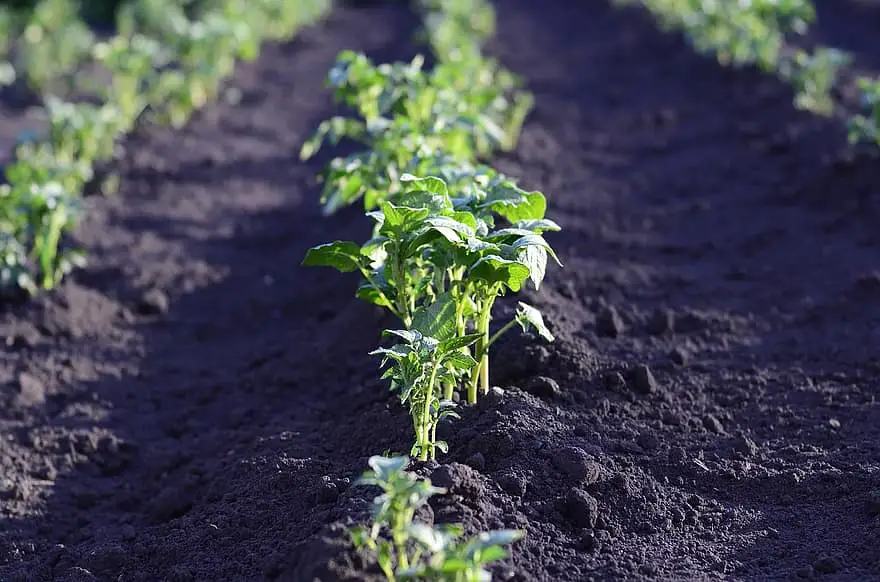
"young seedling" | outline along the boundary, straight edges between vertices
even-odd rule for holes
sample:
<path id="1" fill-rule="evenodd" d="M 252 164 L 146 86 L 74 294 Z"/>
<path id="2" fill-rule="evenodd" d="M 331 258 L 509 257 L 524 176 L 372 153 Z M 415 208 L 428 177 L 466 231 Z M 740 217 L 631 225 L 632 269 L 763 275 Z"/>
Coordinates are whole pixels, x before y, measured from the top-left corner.
<path id="1" fill-rule="evenodd" d="M 875 143 L 880 146 L 880 80 L 861 78 L 859 84 L 861 94 L 863 113 L 855 116 L 849 122 L 849 138 L 852 143 Z"/>
<path id="2" fill-rule="evenodd" d="M 24 274 L 23 269 L 32 264 L 38 267 L 39 288 L 52 290 L 72 268 L 83 265 L 82 255 L 79 251 L 60 248 L 62 235 L 70 229 L 78 217 L 81 210 L 77 202 L 60 183 L 51 181 L 42 184 L 34 183 L 26 187 L 7 185 L 0 186 L 0 200 L 7 202 L 15 209 L 15 213 L 7 213 L 6 218 L 0 218 L 0 224 L 5 223 L 17 243 L 9 239 L 4 240 L 3 249 L 4 255 L 2 263 L 5 274 L 0 275 L 6 285 L 16 283 L 30 293 L 36 292 L 37 286 L 31 277 Z M 18 166 L 7 167 L 7 176 L 14 179 Z M 25 245 L 19 241 L 27 241 Z"/>
<path id="3" fill-rule="evenodd" d="M 452 411 L 455 403 L 441 399 L 440 388 L 444 385 L 453 385 L 478 364 L 464 348 L 473 344 L 480 336 L 473 334 L 441 340 L 426 336 L 415 330 L 386 330 L 383 334 L 403 340 L 391 347 L 374 350 L 371 354 L 382 356 L 381 366 L 387 369 L 382 377 L 391 379 L 391 389 L 399 394 L 401 402 L 409 407 L 415 430 L 415 441 L 410 454 L 422 460 L 432 460 L 436 458 L 436 450 L 446 453 L 448 449 L 446 442 L 436 440 L 436 429 L 441 419 L 458 416 Z"/>
<path id="4" fill-rule="evenodd" d="M 525 191 L 489 172 L 472 175 L 473 181 L 457 183 L 462 189 L 453 198 L 446 183 L 438 177 L 418 178 L 408 175 L 400 178 L 406 189 L 392 202 L 380 202 L 380 210 L 368 213 L 376 222 L 376 235 L 361 247 L 352 242 L 338 241 L 309 249 L 303 265 L 332 267 L 344 272 L 360 271 L 363 277 L 357 296 L 386 308 L 399 318 L 405 327 L 440 340 L 478 333 L 473 354 L 478 363 L 471 372 L 467 393 L 468 403 L 476 403 L 478 389 L 489 390 L 489 348 L 501 335 L 518 323 L 525 328 L 534 327 L 544 339 L 553 340 L 538 311 L 522 304 L 514 321 L 504 326 L 495 336 L 490 335 L 491 312 L 497 298 L 509 291 L 518 292 L 529 279 L 537 289 L 543 280 L 549 256 L 559 261 L 542 234 L 546 231 L 559 230 L 558 225 L 544 218 L 546 202 L 542 193 Z M 455 390 L 454 383 L 444 382 L 445 399 L 451 399 Z M 494 229 L 496 216 L 505 220 L 511 226 Z"/>
<path id="5" fill-rule="evenodd" d="M 0 298 L 20 297 L 22 292 L 32 295 L 38 293 L 38 286 L 32 277 L 27 258 L 27 251 L 15 237 L 11 229 L 12 225 L 0 219 L 0 233 Z M 3 231 L 8 227 L 11 231 Z"/>
<path id="6" fill-rule="evenodd" d="M 838 50 L 821 47 L 816 47 L 812 53 L 799 49 L 789 58 L 781 59 L 778 68 L 778 73 L 781 78 L 791 84 L 795 92 L 795 104 L 797 108 L 828 116 L 833 112 L 834 102 L 832 95 L 832 91 L 837 81 L 839 70 L 850 62 L 850 56 Z"/>
<path id="7" fill-rule="evenodd" d="M 370 468 L 359 480 L 358 484 L 378 486 L 383 492 L 374 499 L 372 513 L 373 523 L 368 527 L 360 526 L 352 529 L 350 535 L 356 548 L 370 553 L 389 582 L 408 580 L 435 582 L 483 582 L 492 580 L 486 566 L 507 556 L 504 548 L 522 537 L 523 532 L 515 530 L 501 530 L 482 533 L 470 539 L 463 539 L 463 528 L 455 525 L 439 525 L 431 526 L 414 521 L 417 512 L 433 495 L 446 493 L 443 489 L 434 487 L 428 479 L 421 479 L 405 470 L 408 463 L 407 457 L 393 457 L 373 456 L 368 461 Z"/>

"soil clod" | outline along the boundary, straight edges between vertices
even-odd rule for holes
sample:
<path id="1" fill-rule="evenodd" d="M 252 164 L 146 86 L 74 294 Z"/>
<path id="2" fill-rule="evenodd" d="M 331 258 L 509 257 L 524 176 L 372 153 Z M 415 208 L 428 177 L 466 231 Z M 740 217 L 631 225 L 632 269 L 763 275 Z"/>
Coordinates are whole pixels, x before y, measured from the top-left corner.
<path id="1" fill-rule="evenodd" d="M 638 365 L 630 370 L 629 375 L 630 384 L 635 391 L 644 394 L 648 394 L 657 393 L 659 386 L 650 368 L 646 365 Z"/>
<path id="2" fill-rule="evenodd" d="M 513 472 L 506 472 L 499 475 L 496 479 L 499 486 L 504 491 L 510 495 L 516 497 L 521 497 L 525 494 L 527 486 L 526 479 L 520 474 Z"/>
<path id="3" fill-rule="evenodd" d="M 755 441 L 745 434 L 738 434 L 734 440 L 734 446 L 736 450 L 745 455 L 750 457 L 758 454 L 759 448 Z"/>
<path id="4" fill-rule="evenodd" d="M 598 479 L 600 472 L 600 467 L 587 452 L 578 447 L 571 446 L 563 448 L 556 452 L 553 458 L 553 464 L 571 479 L 585 486 L 595 483 Z"/>
<path id="5" fill-rule="evenodd" d="M 23 372 L 18 375 L 17 381 L 18 385 L 18 393 L 16 397 L 16 405 L 23 407 L 32 407 L 44 404 L 46 400 L 46 392 L 43 383 L 33 375 L 26 372 Z"/>
<path id="6" fill-rule="evenodd" d="M 151 288 L 143 293 L 137 304 L 137 310 L 141 315 L 152 316 L 164 314 L 168 311 L 170 304 L 168 297 L 163 291 L 157 288 Z"/>
<path id="7" fill-rule="evenodd" d="M 609 306 L 601 309 L 597 316 L 596 323 L 596 328 L 598 335 L 607 337 L 616 338 L 620 336 L 624 330 L 624 323 L 621 316 L 613 306 Z"/>
<path id="8" fill-rule="evenodd" d="M 599 512 L 598 507 L 598 501 L 590 494 L 580 488 L 571 488 L 565 498 L 565 508 L 568 519 L 574 524 L 580 527 L 589 528 L 595 528 Z"/>
<path id="9" fill-rule="evenodd" d="M 838 572 L 841 568 L 841 563 L 839 559 L 833 556 L 827 555 L 823 555 L 812 565 L 815 571 L 821 574 L 832 574 Z"/>
<path id="10" fill-rule="evenodd" d="M 675 313 L 669 309 L 658 309 L 653 312 L 647 324 L 647 332 L 652 335 L 656 336 L 660 336 L 674 333 L 675 329 Z"/>
<path id="11" fill-rule="evenodd" d="M 689 356 L 687 352 L 684 348 L 678 347 L 674 347 L 669 353 L 669 359 L 675 364 L 679 366 L 686 366 L 689 360 Z"/>
<path id="12" fill-rule="evenodd" d="M 551 399 L 560 395 L 561 391 L 559 384 L 552 378 L 545 376 L 537 376 L 526 384 L 526 391 L 540 398 Z"/>
<path id="13" fill-rule="evenodd" d="M 724 434 L 725 432 L 724 426 L 717 416 L 710 414 L 703 417 L 703 424 L 706 429 L 707 430 L 715 434 Z"/>
<path id="14" fill-rule="evenodd" d="M 867 508 L 869 515 L 874 516 L 880 516 L 880 489 L 876 489 L 868 493 Z"/>

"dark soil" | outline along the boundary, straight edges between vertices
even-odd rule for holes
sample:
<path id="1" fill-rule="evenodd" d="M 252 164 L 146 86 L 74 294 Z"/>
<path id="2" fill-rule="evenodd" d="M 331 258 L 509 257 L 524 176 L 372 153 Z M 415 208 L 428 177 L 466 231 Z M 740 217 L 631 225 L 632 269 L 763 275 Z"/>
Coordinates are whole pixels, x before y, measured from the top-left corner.
<path id="1" fill-rule="evenodd" d="M 434 520 L 464 522 L 468 528 L 521 527 L 528 535 L 496 571 L 499 580 L 544 581 L 631 580 L 880 581 L 880 162 L 870 151 L 848 148 L 840 123 L 793 111 L 789 89 L 753 71 L 728 71 L 694 54 L 678 36 L 659 33 L 642 11 L 614 9 L 601 0 L 500 1 L 498 35 L 491 51 L 529 80 L 538 100 L 516 154 L 497 161 L 501 169 L 549 195 L 552 216 L 566 229 L 552 238 L 566 266 L 526 298 L 544 310 L 558 340 L 547 346 L 530 336 L 507 337 L 494 352 L 495 383 L 502 387 L 445 432 L 452 449 L 441 465 L 417 467 L 452 492 L 432 502 Z M 245 94 L 242 104 L 213 106 L 182 132 L 147 129 L 132 140 L 119 198 L 94 198 L 77 240 L 90 251 L 91 264 L 50 296 L 7 310 L 0 320 L 0 431 L 0 579 L 86 581 L 357 580 L 361 559 L 347 552 L 340 525 L 364 519 L 373 491 L 349 486 L 371 454 L 409 449 L 408 418 L 377 378 L 377 362 L 367 355 L 387 319 L 352 297 L 355 279 L 298 265 L 308 245 L 366 235 L 369 226 L 356 209 L 321 219 L 313 177 L 318 167 L 297 161 L 298 145 L 330 108 L 321 80 L 338 50 L 354 47 L 383 60 L 409 58 L 415 19 L 400 5 L 337 9 L 329 21 L 286 45 L 270 47 L 257 65 L 243 68 L 233 82 Z M 844 5 L 821 32 L 859 49 L 862 67 L 880 60 L 880 7 Z"/>

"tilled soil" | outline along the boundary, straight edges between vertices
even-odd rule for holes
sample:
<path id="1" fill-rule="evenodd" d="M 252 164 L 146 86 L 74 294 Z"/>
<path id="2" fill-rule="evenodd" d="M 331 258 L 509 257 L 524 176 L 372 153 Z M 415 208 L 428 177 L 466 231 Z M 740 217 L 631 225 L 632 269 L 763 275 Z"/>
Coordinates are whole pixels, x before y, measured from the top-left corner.
<path id="1" fill-rule="evenodd" d="M 880 580 L 880 160 L 869 151 L 848 148 L 839 122 L 793 111 L 789 89 L 755 72 L 726 70 L 694 54 L 678 36 L 659 33 L 642 11 L 612 8 L 602 0 L 502 1 L 493 54 L 528 79 L 538 99 L 517 153 L 496 162 L 525 186 L 544 190 L 564 231 L 551 237 L 564 263 L 528 301 L 543 309 L 558 340 L 549 346 L 528 335 L 501 340 L 493 356 L 496 391 L 445 431 L 452 450 L 440 465 L 415 467 L 451 492 L 431 503 L 432 518 L 478 528 L 519 527 L 528 535 L 495 571 L 498 579 L 528 581 L 645 580 Z M 352 47 L 383 60 L 410 58 L 415 18 L 398 4 L 336 9 L 329 21 L 266 53 L 234 78 L 244 101 L 211 107 L 182 132 L 148 129 L 131 139 L 119 197 L 94 198 L 76 240 L 90 251 L 91 263 L 55 293 L 1 315 L 0 475 L 0 580 L 361 580 L 362 559 L 347 552 L 340 526 L 365 517 L 373 491 L 350 486 L 371 454 L 409 449 L 408 417 L 377 378 L 377 362 L 367 356 L 387 318 L 352 297 L 355 279 L 298 265 L 307 247 L 324 241 L 365 236 L 370 226 L 355 208 L 329 219 L 319 216 L 314 166 L 297 161 L 298 145 L 331 108 L 322 80 L 338 50 Z M 861 68 L 879 62 L 880 8 L 856 2 L 830 17 L 821 37 L 847 39 Z"/>

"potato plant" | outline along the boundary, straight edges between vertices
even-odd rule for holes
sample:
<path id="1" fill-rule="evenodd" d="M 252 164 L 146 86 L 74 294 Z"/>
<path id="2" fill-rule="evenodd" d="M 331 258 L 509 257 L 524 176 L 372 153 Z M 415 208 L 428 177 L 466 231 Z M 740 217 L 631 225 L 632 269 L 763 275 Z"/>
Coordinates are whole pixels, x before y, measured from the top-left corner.
<path id="1" fill-rule="evenodd" d="M 421 35 L 428 43 L 438 61 L 446 65 L 440 73 L 444 77 L 444 82 L 464 93 L 474 87 L 491 86 L 502 95 L 490 104 L 490 117 L 501 120 L 498 124 L 506 129 L 506 139 L 501 145 L 502 151 L 511 151 L 517 143 L 525 118 L 534 106 L 534 96 L 524 89 L 524 80 L 501 66 L 497 60 L 489 58 L 482 54 L 483 45 L 495 30 L 495 13 L 491 4 L 485 0 L 418 0 L 417 5 L 423 15 L 423 30 Z"/>
<path id="2" fill-rule="evenodd" d="M 470 404 L 476 403 L 479 393 L 489 390 L 489 348 L 499 337 L 518 323 L 525 329 L 533 328 L 548 341 L 554 340 L 537 309 L 522 303 L 514 319 L 492 335 L 490 327 L 495 300 L 506 293 L 519 291 L 529 279 L 537 289 L 545 276 L 548 258 L 557 258 L 542 234 L 560 227 L 544 217 L 547 203 L 542 193 L 522 190 L 509 181 L 485 179 L 459 183 L 455 192 L 440 177 L 401 176 L 402 191 L 392 200 L 380 201 L 378 209 L 367 214 L 376 223 L 375 236 L 361 245 L 348 241 L 336 241 L 309 249 L 303 265 L 332 267 L 343 272 L 359 271 L 362 277 L 357 296 L 389 310 L 399 319 L 407 333 L 416 333 L 403 344 L 376 352 L 392 363 L 392 387 L 411 408 L 416 434 L 414 449 L 421 458 L 433 458 L 435 425 L 444 415 L 460 387 Z M 447 362 L 446 342 L 452 342 L 456 352 L 468 356 Z M 399 338 L 403 332 L 393 331 Z"/>
<path id="3" fill-rule="evenodd" d="M 407 580 L 426 582 L 483 582 L 492 579 L 486 566 L 507 556 L 505 547 L 520 539 L 524 533 L 517 530 L 499 530 L 481 533 L 471 538 L 464 538 L 462 527 L 455 525 L 430 525 L 415 521 L 417 511 L 434 495 L 446 493 L 443 489 L 434 487 L 428 479 L 421 479 L 405 470 L 409 461 L 404 457 L 373 456 L 368 461 L 370 468 L 359 480 L 358 484 L 379 487 L 383 492 L 373 500 L 372 523 L 368 526 L 361 526 L 351 529 L 350 535 L 355 547 L 368 553 L 376 562 L 388 581 L 393 582 Z"/>
<path id="4" fill-rule="evenodd" d="M 482 58 L 482 48 L 487 39 L 495 33 L 495 12 L 490 3 L 484 0 L 417 0 L 416 4 L 423 16 L 423 30 L 421 36 L 430 44 L 435 55 L 442 61 L 456 60 L 461 61 L 472 61 Z"/>
<path id="5" fill-rule="evenodd" d="M 370 354 L 383 356 L 382 366 L 389 366 L 383 377 L 392 379 L 392 390 L 398 392 L 402 403 L 409 407 L 415 430 L 415 440 L 410 455 L 425 460 L 436 459 L 436 450 L 448 451 L 447 443 L 436 439 L 436 429 L 442 418 L 458 416 L 453 412 L 454 402 L 441 398 L 441 386 L 457 383 L 459 379 L 475 367 L 477 363 L 465 349 L 479 339 L 478 333 L 441 340 L 426 336 L 416 330 L 386 330 L 384 334 L 397 337 L 399 343 L 387 348 L 376 349 Z"/>
<path id="6" fill-rule="evenodd" d="M 849 132 L 850 142 L 860 142 L 880 144 L 880 80 L 863 78 L 858 81 L 861 92 L 863 112 L 850 120 Z"/>

